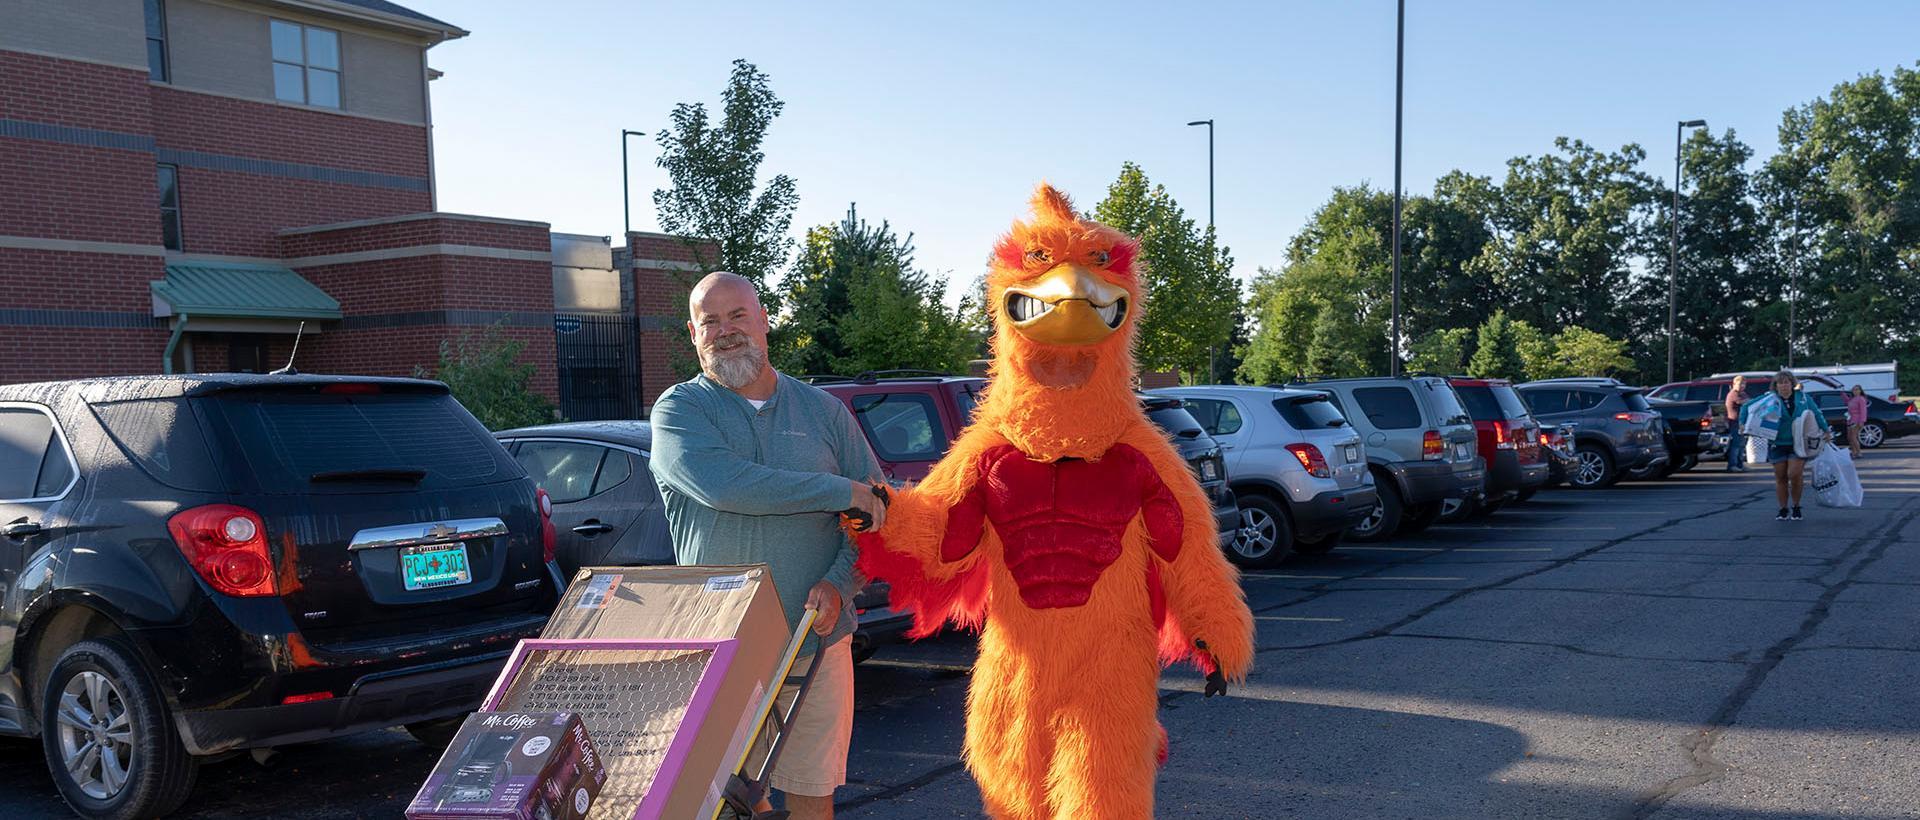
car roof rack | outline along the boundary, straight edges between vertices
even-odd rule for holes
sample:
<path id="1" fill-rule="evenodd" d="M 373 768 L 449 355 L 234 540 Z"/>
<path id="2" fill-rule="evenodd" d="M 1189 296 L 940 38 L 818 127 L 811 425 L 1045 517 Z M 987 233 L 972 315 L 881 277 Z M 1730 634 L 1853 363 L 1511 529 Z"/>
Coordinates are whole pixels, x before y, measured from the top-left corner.
<path id="1" fill-rule="evenodd" d="M 964 378 L 955 374 L 939 371 L 915 369 L 867 370 L 850 376 L 830 374 L 811 374 L 794 377 L 804 382 L 811 384 L 844 384 L 848 383 L 873 384 L 883 381 L 903 382 L 910 381 L 939 381 L 952 378 Z"/>

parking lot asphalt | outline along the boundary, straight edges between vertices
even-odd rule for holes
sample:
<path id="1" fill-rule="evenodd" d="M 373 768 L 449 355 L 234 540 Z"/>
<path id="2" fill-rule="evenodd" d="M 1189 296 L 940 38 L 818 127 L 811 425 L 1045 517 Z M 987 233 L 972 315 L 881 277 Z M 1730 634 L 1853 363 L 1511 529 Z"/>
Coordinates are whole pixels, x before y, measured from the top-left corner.
<path id="1" fill-rule="evenodd" d="M 1171 737 L 1171 757 L 1159 780 L 1159 816 L 1206 818 L 1920 818 L 1920 490 L 1920 442 L 1894 441 L 1861 460 L 1866 507 L 1840 511 L 1807 504 L 1807 521 L 1775 522 L 1770 471 L 1728 474 L 1712 463 L 1664 482 L 1630 483 L 1597 492 L 1551 491 L 1487 518 L 1246 574 L 1243 582 L 1257 619 L 1260 653 L 1251 681 L 1227 698 L 1201 699 L 1199 676 L 1177 669 L 1163 680 L 1162 719 Z M 848 786 L 838 794 L 842 818 L 980 817 L 978 794 L 959 757 L 972 638 L 952 634 L 883 650 L 857 672 L 857 715 Z M 243 758 L 206 766 L 182 817 L 396 817 L 438 756 L 396 730 L 285 749 L 270 769 Z M 0 739 L 0 816 L 64 815 L 33 742 Z"/>

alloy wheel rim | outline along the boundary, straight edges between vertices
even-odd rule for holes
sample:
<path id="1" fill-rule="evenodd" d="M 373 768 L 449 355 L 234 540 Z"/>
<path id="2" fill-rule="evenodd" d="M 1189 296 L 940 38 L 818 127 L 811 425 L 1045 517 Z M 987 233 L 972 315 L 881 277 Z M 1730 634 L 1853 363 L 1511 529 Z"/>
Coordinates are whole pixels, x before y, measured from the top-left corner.
<path id="1" fill-rule="evenodd" d="M 1384 520 L 1384 505 L 1376 504 L 1374 508 L 1357 524 L 1352 527 L 1356 532 L 1363 534 L 1371 534 L 1381 527 Z"/>
<path id="2" fill-rule="evenodd" d="M 1880 445 L 1884 438 L 1884 432 L 1878 425 L 1865 425 L 1860 432 L 1861 443 L 1864 447 L 1876 447 Z"/>
<path id="3" fill-rule="evenodd" d="M 1578 454 L 1578 471 L 1576 477 L 1576 483 L 1586 486 L 1597 484 L 1604 472 L 1604 464 L 1601 455 L 1592 451 L 1583 451 Z"/>
<path id="4" fill-rule="evenodd" d="M 1464 502 L 1460 499 L 1452 498 L 1448 498 L 1441 501 L 1440 513 L 1440 517 L 1449 518 L 1457 514 Z"/>
<path id="5" fill-rule="evenodd" d="M 62 689 L 56 711 L 58 741 L 67 774 L 83 793 L 96 800 L 108 800 L 121 792 L 127 784 L 135 761 L 130 711 L 123 694 L 113 680 L 98 672 L 89 670 L 73 676 Z"/>
<path id="6" fill-rule="evenodd" d="M 1276 527 L 1272 517 L 1261 510 L 1244 507 L 1241 511 L 1241 526 L 1236 532 L 1233 542 L 1234 551 L 1247 559 L 1257 559 L 1263 557 L 1272 551 L 1277 539 Z"/>

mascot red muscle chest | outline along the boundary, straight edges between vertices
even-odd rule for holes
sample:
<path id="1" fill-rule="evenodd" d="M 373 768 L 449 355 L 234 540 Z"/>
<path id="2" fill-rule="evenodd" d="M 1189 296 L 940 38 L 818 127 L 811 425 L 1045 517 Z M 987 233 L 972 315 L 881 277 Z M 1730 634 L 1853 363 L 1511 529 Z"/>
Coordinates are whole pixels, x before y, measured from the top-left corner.
<path id="1" fill-rule="evenodd" d="M 1155 771 L 1167 741 L 1155 718 L 1161 664 L 1188 659 L 1209 673 L 1209 694 L 1244 676 L 1252 658 L 1252 621 L 1233 570 L 1221 555 L 1208 500 L 1167 438 L 1145 418 L 1132 391 L 1132 344 L 1141 304 L 1137 243 L 1109 227 L 1077 218 L 1068 199 L 1044 184 L 1034 198 L 1035 221 L 1017 224 L 993 252 L 987 290 L 995 321 L 992 382 L 970 425 L 924 482 L 896 495 L 883 531 L 861 536 L 861 570 L 891 583 L 894 605 L 915 611 L 915 635 L 930 634 L 947 621 L 980 629 L 980 652 L 969 691 L 965 754 L 989 813 L 996 818 L 1144 818 L 1152 815 Z"/>

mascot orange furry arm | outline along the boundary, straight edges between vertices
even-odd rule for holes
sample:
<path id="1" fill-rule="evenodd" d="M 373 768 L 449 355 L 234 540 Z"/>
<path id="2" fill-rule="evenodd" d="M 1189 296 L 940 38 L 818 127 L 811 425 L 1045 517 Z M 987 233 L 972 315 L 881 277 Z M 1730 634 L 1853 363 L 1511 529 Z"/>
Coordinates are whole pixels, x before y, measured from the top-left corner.
<path id="1" fill-rule="evenodd" d="M 987 289 L 995 326 L 990 387 L 973 420 L 923 483 L 895 494 L 884 529 L 860 536 L 863 573 L 890 582 L 893 605 L 915 611 L 914 635 L 930 634 L 947 621 L 981 630 L 980 649 L 969 691 L 965 756 L 995 819 L 1151 817 L 1156 763 L 1165 756 L 1166 737 L 1155 717 L 1160 666 L 1186 658 L 1208 673 L 1207 695 L 1224 691 L 1226 680 L 1243 681 L 1252 657 L 1252 621 L 1235 572 L 1221 554 L 1209 500 L 1167 438 L 1146 419 L 1133 392 L 1133 341 L 1142 303 L 1138 242 L 1105 225 L 1078 218 L 1066 196 L 1043 184 L 1033 198 L 1035 221 L 1016 224 L 991 255 Z"/>

